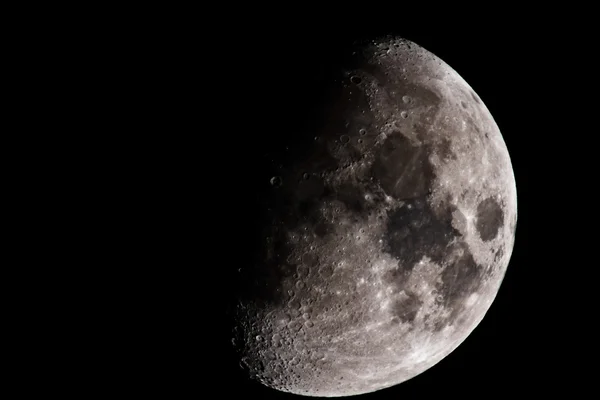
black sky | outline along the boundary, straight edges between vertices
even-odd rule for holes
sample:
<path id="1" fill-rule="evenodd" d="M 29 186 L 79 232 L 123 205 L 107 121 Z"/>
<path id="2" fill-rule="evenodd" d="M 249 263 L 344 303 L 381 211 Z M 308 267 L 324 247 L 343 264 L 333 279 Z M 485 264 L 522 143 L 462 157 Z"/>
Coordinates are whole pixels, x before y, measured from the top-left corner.
<path id="1" fill-rule="evenodd" d="M 46 319 L 20 310 L 22 320 L 35 322 L 32 327 L 16 326 L 29 334 L 23 344 L 7 343 L 45 381 L 13 364 L 8 367 L 26 380 L 19 388 L 78 393 L 75 398 L 88 398 L 100 393 L 164 398 L 249 399 L 301 399 L 247 380 L 233 353 L 226 309 L 236 289 L 231 278 L 256 244 L 248 222 L 255 213 L 255 191 L 270 180 L 260 156 L 302 125 L 321 104 L 324 85 L 353 41 L 384 34 L 401 35 L 435 54 L 457 71 L 483 100 L 501 130 L 512 161 L 517 184 L 518 218 L 514 251 L 498 296 L 479 326 L 453 353 L 424 373 L 404 383 L 357 399 L 469 398 L 521 396 L 549 398 L 565 387 L 570 398 L 583 398 L 577 391 L 595 381 L 592 350 L 597 340 L 597 222 L 597 114 L 597 24 L 595 11 L 561 4 L 538 7 L 481 2 L 447 13 L 428 1 L 422 11 L 409 10 L 406 4 L 275 4 L 195 3 L 189 5 L 143 4 L 61 9 L 51 5 L 53 14 L 37 7 L 22 15 L 35 29 L 19 21 L 8 29 L 7 42 L 18 48 L 24 57 L 8 55 L 6 62 L 23 64 L 23 76 L 5 75 L 35 107 L 22 106 L 18 98 L 7 99 L 21 109 L 23 125 L 6 132 L 23 140 L 26 155 L 8 163 L 7 176 L 22 168 L 31 168 L 33 179 L 17 177 L 32 193 L 15 193 L 31 200 L 22 212 L 7 208 L 6 214 L 23 220 L 22 227 L 50 244 L 25 243 L 24 255 L 39 254 L 41 261 L 16 265 L 29 282 L 39 280 L 47 291 L 31 300 L 27 291 L 9 297 L 8 309 L 30 300 L 34 311 L 47 308 Z M 30 44 L 18 43 L 21 36 L 30 36 Z M 7 145 L 7 154 L 18 150 Z"/>

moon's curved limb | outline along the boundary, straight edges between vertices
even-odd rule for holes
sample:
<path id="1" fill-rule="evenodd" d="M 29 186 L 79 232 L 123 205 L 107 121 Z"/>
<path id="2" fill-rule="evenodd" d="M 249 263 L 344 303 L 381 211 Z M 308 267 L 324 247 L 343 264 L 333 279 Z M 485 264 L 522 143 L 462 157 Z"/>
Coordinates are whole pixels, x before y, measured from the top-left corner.
<path id="1" fill-rule="evenodd" d="M 346 396 L 374 391 L 406 381 L 434 365 L 455 349 L 480 322 L 493 301 L 505 273 L 512 250 L 517 214 L 515 181 L 505 143 L 489 111 L 468 84 L 450 66 L 415 44 L 401 39 L 389 38 L 361 46 L 355 64 L 342 73 L 337 101 L 333 103 L 329 119 L 319 132 L 310 133 L 313 148 L 283 164 L 275 177 L 264 177 L 277 183 L 266 205 L 270 213 L 265 223 L 263 256 L 258 264 L 241 270 L 241 279 L 248 282 L 247 291 L 241 294 L 238 310 L 238 341 L 243 365 L 264 384 L 283 391 L 314 396 Z"/>

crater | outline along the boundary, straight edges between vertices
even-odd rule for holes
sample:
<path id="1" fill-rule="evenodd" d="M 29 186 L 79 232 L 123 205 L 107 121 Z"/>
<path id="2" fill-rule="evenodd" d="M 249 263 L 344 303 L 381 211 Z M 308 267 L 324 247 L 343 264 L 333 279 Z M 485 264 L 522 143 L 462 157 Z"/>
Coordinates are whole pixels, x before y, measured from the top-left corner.
<path id="1" fill-rule="evenodd" d="M 490 197 L 479 203 L 477 207 L 477 218 L 475 226 L 482 240 L 487 242 L 495 238 L 504 223 L 504 212 L 500 206 L 494 198 Z"/>
<path id="2" fill-rule="evenodd" d="M 423 302 L 417 295 L 411 292 L 404 292 L 405 294 L 402 299 L 398 300 L 394 303 L 392 312 L 395 317 L 393 319 L 394 321 L 397 316 L 398 322 L 412 323 L 415 319 L 418 312 L 422 306 Z"/>
<path id="3" fill-rule="evenodd" d="M 406 80 L 395 78 L 395 74 L 390 74 L 389 67 L 378 65 L 372 62 L 367 62 L 360 67 L 376 80 L 386 98 L 386 105 L 393 108 L 419 107 L 423 110 L 418 113 L 418 122 L 425 127 L 430 126 L 430 122 L 434 121 L 441 108 L 442 98 L 438 93 L 422 85 L 417 85 Z M 404 98 L 410 98 L 409 104 L 405 102 Z"/>
<path id="4" fill-rule="evenodd" d="M 447 139 L 442 139 L 438 145 L 438 149 L 442 159 L 445 160 L 457 160 L 457 156 L 451 148 L 451 141 Z"/>
<path id="5" fill-rule="evenodd" d="M 321 202 L 321 197 L 315 198 L 306 199 L 302 201 L 298 201 L 295 211 L 299 219 L 304 221 L 314 228 L 314 233 L 319 237 L 323 237 L 332 232 L 333 232 L 333 225 L 325 219 L 320 208 Z"/>

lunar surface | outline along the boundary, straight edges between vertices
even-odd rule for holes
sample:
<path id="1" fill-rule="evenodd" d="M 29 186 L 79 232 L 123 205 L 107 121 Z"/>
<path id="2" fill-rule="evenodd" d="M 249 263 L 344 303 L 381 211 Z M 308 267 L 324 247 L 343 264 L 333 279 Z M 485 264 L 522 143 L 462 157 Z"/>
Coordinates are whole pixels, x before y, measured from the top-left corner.
<path id="1" fill-rule="evenodd" d="M 335 397 L 369 393 L 401 383 L 427 370 L 452 352 L 480 323 L 497 294 L 512 253 L 517 217 L 517 201 L 515 181 L 508 150 L 498 127 L 482 100 L 456 71 L 427 50 L 405 39 L 388 37 L 358 44 L 340 73 L 323 118 L 289 152 L 272 166 L 272 173 L 263 177 L 265 189 L 260 195 L 262 235 L 257 240 L 257 255 L 237 272 L 243 289 L 236 301 L 233 343 L 239 354 L 241 367 L 253 378 L 274 389 L 309 396 Z"/>

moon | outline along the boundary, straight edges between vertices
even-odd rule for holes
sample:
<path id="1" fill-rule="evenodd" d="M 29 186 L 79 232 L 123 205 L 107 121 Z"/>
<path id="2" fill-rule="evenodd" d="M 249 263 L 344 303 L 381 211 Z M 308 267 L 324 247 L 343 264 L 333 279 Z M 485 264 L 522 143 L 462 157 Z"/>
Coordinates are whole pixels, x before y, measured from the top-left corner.
<path id="1" fill-rule="evenodd" d="M 241 288 L 235 301 L 233 344 L 239 354 L 240 364 L 252 378 L 273 389 L 308 396 L 333 397 L 363 394 L 394 386 L 423 373 L 456 349 L 479 324 L 497 295 L 512 253 L 517 217 L 517 200 L 515 179 L 507 147 L 494 119 L 480 97 L 455 70 L 433 54 L 409 40 L 388 36 L 357 44 L 336 76 L 321 118 L 273 158 L 268 175 L 260 178 L 264 185 L 258 199 L 261 235 L 257 239 L 256 253 L 237 272 Z"/>

